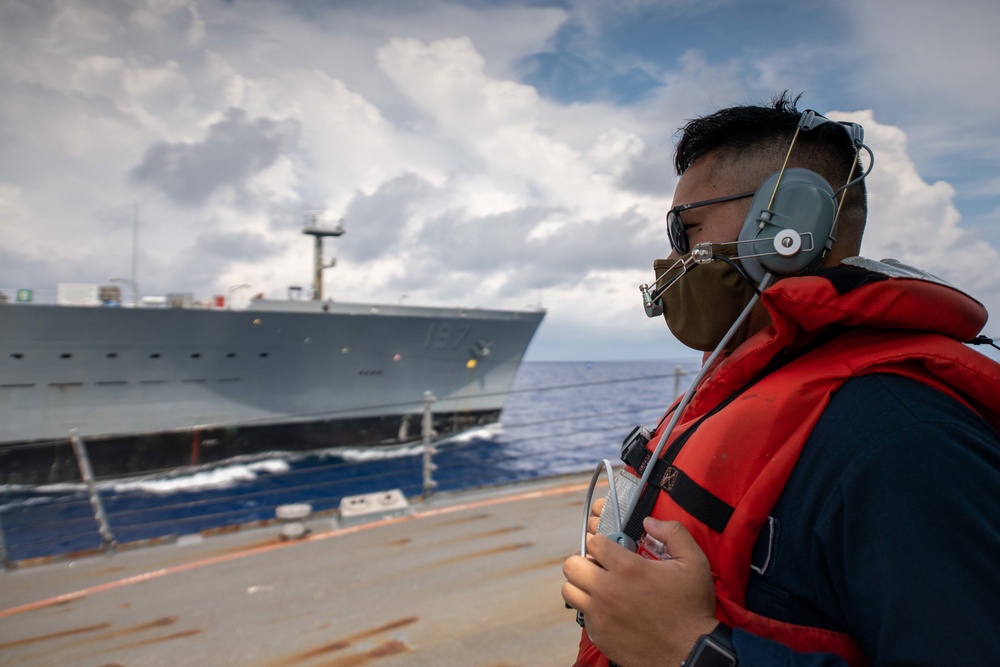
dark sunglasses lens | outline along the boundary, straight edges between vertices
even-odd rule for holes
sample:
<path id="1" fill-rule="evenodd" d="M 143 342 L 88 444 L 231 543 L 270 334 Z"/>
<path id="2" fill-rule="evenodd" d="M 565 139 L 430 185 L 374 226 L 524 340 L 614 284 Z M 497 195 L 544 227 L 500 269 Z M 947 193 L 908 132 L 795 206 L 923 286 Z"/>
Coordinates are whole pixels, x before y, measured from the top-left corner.
<path id="1" fill-rule="evenodd" d="M 679 215 L 676 211 L 672 210 L 667 213 L 667 227 L 669 240 L 672 247 L 679 255 L 687 254 L 689 247 L 689 243 L 686 231 Z"/>

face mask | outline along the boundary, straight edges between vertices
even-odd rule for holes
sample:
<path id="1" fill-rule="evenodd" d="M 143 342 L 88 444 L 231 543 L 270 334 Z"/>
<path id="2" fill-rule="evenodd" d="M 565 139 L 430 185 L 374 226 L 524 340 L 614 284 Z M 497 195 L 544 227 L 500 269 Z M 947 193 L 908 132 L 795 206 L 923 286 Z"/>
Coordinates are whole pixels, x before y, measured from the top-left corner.
<path id="1" fill-rule="evenodd" d="M 721 261 L 695 265 L 664 292 L 661 298 L 664 308 L 664 317 L 671 332 L 684 345 L 700 351 L 713 351 L 754 295 L 753 287 L 728 263 Z M 674 260 L 654 260 L 654 269 L 658 284 L 665 284 L 681 272 L 681 266 Z M 747 322 L 731 341 L 731 347 L 735 347 L 746 337 Z M 730 257 L 735 255 L 735 248 L 725 247 L 719 252 Z"/>

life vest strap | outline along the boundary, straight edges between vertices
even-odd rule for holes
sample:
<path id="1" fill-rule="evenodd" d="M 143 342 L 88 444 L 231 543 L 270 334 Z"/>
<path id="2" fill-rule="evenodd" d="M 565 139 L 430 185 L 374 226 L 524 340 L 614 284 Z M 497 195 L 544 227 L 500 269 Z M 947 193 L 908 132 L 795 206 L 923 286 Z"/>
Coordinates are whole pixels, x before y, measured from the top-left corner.
<path id="1" fill-rule="evenodd" d="M 722 500 L 701 486 L 680 469 L 670 466 L 664 475 L 661 487 L 678 506 L 716 532 L 722 533 L 735 510 L 733 506 Z"/>
<path id="2" fill-rule="evenodd" d="M 650 515 L 660 492 L 666 493 L 679 506 L 690 515 L 718 533 L 722 533 L 735 510 L 733 506 L 722 500 L 700 485 L 684 472 L 662 458 L 655 464 L 647 485 L 642 491 L 637 506 L 624 530 L 627 535 L 637 542 L 643 531 L 642 524 L 645 517 Z"/>

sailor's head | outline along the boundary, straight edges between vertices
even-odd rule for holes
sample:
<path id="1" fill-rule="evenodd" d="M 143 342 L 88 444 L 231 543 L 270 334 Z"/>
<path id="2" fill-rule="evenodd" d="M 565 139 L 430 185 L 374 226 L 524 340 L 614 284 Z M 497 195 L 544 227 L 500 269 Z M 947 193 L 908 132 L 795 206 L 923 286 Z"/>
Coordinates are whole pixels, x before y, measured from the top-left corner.
<path id="1" fill-rule="evenodd" d="M 735 197 L 719 203 L 691 207 L 680 212 L 681 227 L 688 235 L 688 249 L 701 241 L 730 242 L 738 238 L 750 206 L 751 196 L 739 196 L 753 194 L 770 175 L 781 169 L 802 114 L 796 107 L 798 100 L 782 92 L 767 105 L 729 107 L 690 121 L 681 129 L 674 160 L 675 169 L 680 178 L 673 199 L 673 209 L 716 199 Z M 828 123 L 808 132 L 800 132 L 788 161 L 787 167 L 802 167 L 819 173 L 835 190 L 846 183 L 852 173 L 859 175 L 863 172 L 856 163 L 856 150 L 846 132 L 835 123 Z M 834 265 L 844 258 L 858 254 L 867 215 L 866 187 L 863 180 L 848 188 L 838 220 L 838 234 L 833 249 L 824 262 L 825 267 Z M 687 249 L 674 247 L 674 255 L 683 254 Z"/>
<path id="2" fill-rule="evenodd" d="M 783 92 L 768 105 L 730 107 L 688 122 L 682 129 L 675 155 L 675 168 L 680 177 L 666 222 L 672 249 L 669 261 L 656 261 L 657 285 L 669 285 L 658 302 L 674 335 L 689 347 L 706 351 L 714 349 L 737 320 L 743 317 L 741 329 L 728 345 L 734 347 L 767 324 L 769 316 L 760 308 L 743 315 L 766 271 L 780 277 L 838 264 L 845 258 L 859 253 L 867 213 L 866 190 L 858 157 L 860 134 L 811 112 L 804 114 L 796 108 L 796 101 Z M 726 255 L 729 260 L 682 266 L 673 261 L 705 242 L 713 244 L 711 256 Z M 775 243 L 789 241 L 789 250 L 783 253 Z M 844 194 L 839 214 L 837 210 L 839 188 Z M 778 222 L 794 222 L 785 229 Z M 797 131 L 806 122 L 807 131 Z"/>

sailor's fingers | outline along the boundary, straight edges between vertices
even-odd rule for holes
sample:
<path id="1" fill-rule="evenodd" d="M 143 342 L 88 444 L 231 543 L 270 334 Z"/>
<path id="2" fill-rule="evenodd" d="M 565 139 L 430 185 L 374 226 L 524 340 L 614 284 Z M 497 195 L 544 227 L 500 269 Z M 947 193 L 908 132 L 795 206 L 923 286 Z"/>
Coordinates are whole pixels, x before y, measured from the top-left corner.
<path id="1" fill-rule="evenodd" d="M 580 611 L 585 611 L 589 606 L 592 590 L 596 585 L 596 581 L 603 569 L 592 559 L 575 555 L 570 557 L 563 563 L 563 573 L 566 579 L 562 587 L 562 597 L 569 606 Z"/>
<path id="2" fill-rule="evenodd" d="M 671 557 L 705 572 L 709 572 L 709 566 L 707 558 L 701 548 L 683 525 L 675 521 L 662 521 L 649 517 L 645 517 L 643 526 L 647 533 L 664 544 Z"/>
<path id="3" fill-rule="evenodd" d="M 587 522 L 587 532 L 593 535 L 597 533 L 601 512 L 605 504 L 606 500 L 605 498 L 598 498 L 591 504 L 591 514 Z"/>

